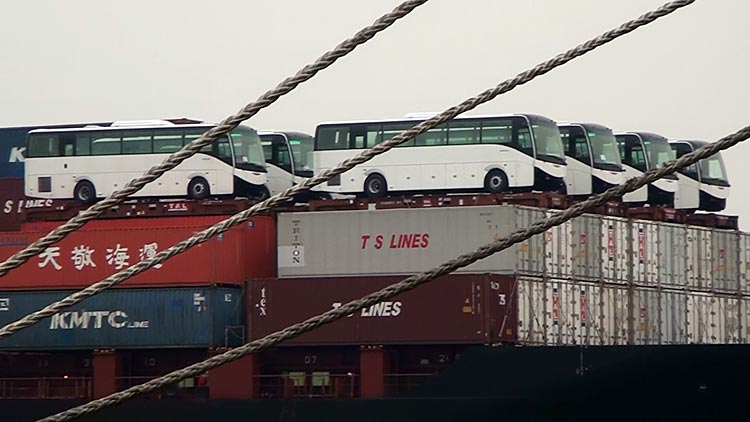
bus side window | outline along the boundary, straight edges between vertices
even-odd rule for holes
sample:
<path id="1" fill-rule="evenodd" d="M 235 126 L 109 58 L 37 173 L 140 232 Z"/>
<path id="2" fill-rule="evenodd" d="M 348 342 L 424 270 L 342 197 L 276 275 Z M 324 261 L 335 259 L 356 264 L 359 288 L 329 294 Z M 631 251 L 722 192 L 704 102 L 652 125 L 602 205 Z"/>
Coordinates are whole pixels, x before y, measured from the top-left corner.
<path id="1" fill-rule="evenodd" d="M 447 145 L 447 127 L 445 123 L 441 125 L 436 127 L 427 131 L 427 132 L 417 136 L 415 144 L 417 146 L 426 146 Z"/>
<path id="2" fill-rule="evenodd" d="M 480 138 L 480 127 L 479 122 L 468 122 L 454 121 L 449 124 L 448 133 L 448 144 L 453 145 L 479 144 Z"/>
<path id="3" fill-rule="evenodd" d="M 387 123 L 383 124 L 382 137 L 383 140 L 389 140 L 395 137 L 404 131 L 412 127 L 418 123 L 415 122 L 414 124 L 406 123 Z M 397 147 L 411 147 L 415 145 L 415 139 L 413 138 L 409 140 L 396 146 Z"/>
<path id="4" fill-rule="evenodd" d="M 76 143 L 75 150 L 75 155 L 79 156 L 91 155 L 91 142 L 89 134 L 77 134 L 75 142 Z"/>
<path id="5" fill-rule="evenodd" d="M 647 166 L 646 159 L 639 137 L 632 135 L 619 135 L 615 137 L 620 147 L 622 163 L 636 169 L 644 172 L 647 171 Z"/>
<path id="6" fill-rule="evenodd" d="M 512 122 L 509 120 L 490 120 L 482 122 L 481 135 L 481 143 L 486 144 L 501 144 L 510 145 L 513 143 L 512 136 Z"/>
<path id="7" fill-rule="evenodd" d="M 525 120 L 515 119 L 513 121 L 514 143 L 521 151 L 529 155 L 533 155 L 533 145 L 531 136 L 531 132 L 527 123 Z"/>
<path id="8" fill-rule="evenodd" d="M 273 142 L 273 159 L 277 165 L 288 172 L 292 173 L 292 164 L 290 155 L 289 150 L 282 137 L 279 142 Z"/>
<path id="9" fill-rule="evenodd" d="M 153 153 L 170 154 L 179 151 L 183 145 L 183 135 L 181 131 L 155 131 L 153 139 Z"/>
<path id="10" fill-rule="evenodd" d="M 326 150 L 349 149 L 349 126 L 340 126 L 338 127 L 323 127 L 319 128 L 315 141 L 316 145 L 315 149 L 320 150 Z"/>
<path id="11" fill-rule="evenodd" d="M 60 149 L 58 135 L 51 135 L 37 134 L 30 136 L 27 154 L 28 157 L 52 157 L 60 155 Z"/>
<path id="12" fill-rule="evenodd" d="M 100 132 L 100 133 L 91 133 L 91 155 L 117 155 L 121 154 L 121 132 Z"/>

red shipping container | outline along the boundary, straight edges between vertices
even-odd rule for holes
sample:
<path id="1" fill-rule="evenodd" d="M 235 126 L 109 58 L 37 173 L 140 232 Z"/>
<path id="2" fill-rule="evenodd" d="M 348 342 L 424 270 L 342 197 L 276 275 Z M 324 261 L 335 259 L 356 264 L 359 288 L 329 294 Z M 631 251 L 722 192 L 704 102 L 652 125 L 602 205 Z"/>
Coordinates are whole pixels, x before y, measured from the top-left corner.
<path id="1" fill-rule="evenodd" d="M 52 208 L 58 203 L 56 201 L 45 199 L 26 198 L 24 192 L 24 178 L 0 178 L 0 232 L 19 231 L 26 213 L 27 209 Z"/>
<path id="2" fill-rule="evenodd" d="M 438 344 L 442 343 L 493 344 L 499 341 L 514 341 L 516 337 L 517 302 L 515 292 L 515 277 L 483 274 L 453 274 L 441 278 L 324 326 L 284 343 L 313 345 L 336 344 Z M 249 338 L 254 340 L 381 289 L 406 277 L 356 277 L 284 279 L 253 279 L 246 290 L 249 296 L 246 303 Z"/>
<path id="3" fill-rule="evenodd" d="M 181 241 L 227 217 L 225 216 L 207 216 L 195 217 L 182 216 L 178 217 L 94 220 L 18 268 L 0 278 L 0 290 L 17 289 L 49 289 L 80 288 L 101 280 Z M 275 275 L 275 223 L 273 217 L 259 216 L 233 228 L 166 261 L 122 283 L 123 287 L 204 285 L 209 284 L 242 284 L 252 277 L 267 277 Z M 0 233 L 0 259 L 4 260 L 61 224 L 56 222 L 23 223 L 21 232 Z"/>

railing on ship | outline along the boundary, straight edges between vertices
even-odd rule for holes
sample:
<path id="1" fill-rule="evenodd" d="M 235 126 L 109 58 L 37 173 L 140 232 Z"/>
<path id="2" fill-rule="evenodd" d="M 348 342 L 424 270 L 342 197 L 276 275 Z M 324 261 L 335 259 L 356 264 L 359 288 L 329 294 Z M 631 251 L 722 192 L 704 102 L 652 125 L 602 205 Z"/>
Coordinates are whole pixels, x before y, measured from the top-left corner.
<path id="1" fill-rule="evenodd" d="M 339 374 L 332 374 L 328 372 L 295 372 L 286 374 L 256 376 L 261 398 L 355 398 L 360 396 L 360 375 L 355 373 Z M 93 383 L 91 377 L 54 377 L 52 378 L 0 378 L 0 399 L 91 399 L 93 395 Z M 186 380 L 167 388 L 147 394 L 143 397 L 155 399 L 198 397 L 209 398 L 208 385 L 201 384 L 200 378 L 196 380 Z M 434 375 L 429 373 L 386 374 L 384 378 L 384 396 L 393 396 L 408 391 Z M 155 378 L 155 376 L 129 376 L 116 378 L 118 391 L 143 383 Z"/>
<path id="2" fill-rule="evenodd" d="M 42 398 L 57 399 L 84 399 L 92 397 L 92 379 L 89 377 L 54 377 L 48 378 L 0 378 L 0 399 L 38 399 Z"/>

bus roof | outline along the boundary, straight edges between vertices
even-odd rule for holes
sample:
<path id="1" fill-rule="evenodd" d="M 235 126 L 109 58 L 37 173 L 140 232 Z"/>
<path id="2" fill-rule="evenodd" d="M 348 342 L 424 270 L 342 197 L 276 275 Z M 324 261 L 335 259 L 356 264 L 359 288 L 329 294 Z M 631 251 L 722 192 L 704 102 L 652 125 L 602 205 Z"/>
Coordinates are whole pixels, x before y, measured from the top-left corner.
<path id="1" fill-rule="evenodd" d="M 368 124 L 385 123 L 408 122 L 417 122 L 426 120 L 434 116 L 422 115 L 416 116 L 413 114 L 407 114 L 407 117 L 383 119 L 365 120 L 334 121 L 322 122 L 317 125 L 320 126 L 329 125 L 356 124 Z M 554 120 L 544 116 L 540 115 L 525 113 L 517 113 L 513 114 L 503 114 L 481 115 L 460 115 L 451 120 L 478 119 L 502 118 L 515 117 L 523 117 L 549 121 L 554 123 Z"/>
<path id="2" fill-rule="evenodd" d="M 571 122 L 557 122 L 558 127 L 573 126 L 579 126 L 585 129 L 589 129 L 603 131 L 613 131 L 609 127 L 599 124 L 593 123 Z"/>
<path id="3" fill-rule="evenodd" d="M 615 136 L 624 135 L 635 135 L 641 138 L 647 137 L 651 138 L 662 139 L 668 142 L 667 138 L 662 135 L 656 133 L 643 131 L 623 131 L 621 132 L 615 132 L 614 134 Z"/>
<path id="4" fill-rule="evenodd" d="M 141 125 L 109 126 L 90 125 L 84 127 L 64 128 L 47 128 L 32 130 L 28 134 L 49 133 L 89 132 L 116 131 L 126 131 L 149 130 L 149 129 L 160 130 L 181 129 L 192 128 L 209 129 L 217 125 L 213 123 L 205 123 L 191 124 L 160 125 Z M 254 131 L 256 130 L 252 128 L 244 125 L 240 125 L 236 128 Z"/>
<path id="5" fill-rule="evenodd" d="M 282 130 L 278 131 L 274 130 L 264 130 L 262 131 L 258 131 L 258 136 L 269 135 L 273 135 L 277 134 L 284 135 L 288 138 L 291 137 L 308 137 L 312 138 L 313 136 L 309 134 L 303 132 Z"/>

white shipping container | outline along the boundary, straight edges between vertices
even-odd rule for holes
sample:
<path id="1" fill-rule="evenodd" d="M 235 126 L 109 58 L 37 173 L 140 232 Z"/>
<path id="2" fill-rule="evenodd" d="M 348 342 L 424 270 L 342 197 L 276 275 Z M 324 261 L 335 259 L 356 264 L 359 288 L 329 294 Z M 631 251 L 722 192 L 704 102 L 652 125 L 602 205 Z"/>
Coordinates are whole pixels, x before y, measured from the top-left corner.
<path id="1" fill-rule="evenodd" d="M 527 207 L 505 205 L 501 206 L 483 206 L 434 208 L 282 213 L 277 217 L 278 277 L 352 276 L 363 275 L 399 275 L 425 271 L 536 222 L 545 219 L 546 215 L 543 210 Z M 476 262 L 456 272 L 463 273 L 485 273 L 543 275 L 545 263 L 544 253 L 545 237 L 541 234 L 513 247 Z"/>
<path id="2" fill-rule="evenodd" d="M 601 232 L 602 228 L 601 217 L 597 215 L 583 215 L 572 220 L 573 262 L 572 278 L 575 280 L 600 280 L 602 276 L 602 250 L 601 246 L 602 236 Z"/>
<path id="3" fill-rule="evenodd" d="M 632 246 L 631 261 L 633 264 L 632 275 L 634 284 L 642 286 L 646 286 L 657 287 L 659 280 L 659 254 L 658 231 L 657 226 L 649 222 L 638 220 L 632 220 L 631 224 L 632 240 Z"/>
<path id="4" fill-rule="evenodd" d="M 609 282 L 626 284 L 630 277 L 629 273 L 630 251 L 629 247 L 630 241 L 629 223 L 627 219 L 614 217 L 603 217 L 601 221 L 601 237 L 600 244 L 602 260 L 602 279 Z"/>
<path id="5" fill-rule="evenodd" d="M 605 285 L 601 287 L 601 314 L 602 344 L 607 345 L 623 345 L 628 344 L 628 314 L 630 303 L 629 292 L 627 288 Z"/>
<path id="6" fill-rule="evenodd" d="M 632 343 L 640 345 L 645 344 L 660 344 L 660 305 L 659 290 L 650 288 L 638 288 L 633 290 L 632 295 L 632 308 L 630 314 L 633 320 L 632 339 Z"/>
<path id="7" fill-rule="evenodd" d="M 739 266 L 739 273 L 740 291 L 745 295 L 750 295 L 750 233 L 739 233 L 738 239 L 739 245 L 739 256 L 740 261 Z"/>
<path id="8" fill-rule="evenodd" d="M 742 297 L 740 301 L 739 324 L 740 342 L 746 344 L 750 343 L 750 297 Z"/>
<path id="9" fill-rule="evenodd" d="M 686 267 L 688 289 L 697 290 L 711 290 L 712 268 L 712 251 L 711 230 L 705 228 L 694 226 L 686 226 L 687 269 Z"/>
<path id="10" fill-rule="evenodd" d="M 739 240 L 737 231 L 713 229 L 712 232 L 712 245 L 713 267 L 712 274 L 713 278 L 712 282 L 713 290 L 719 292 L 734 293 L 738 291 L 739 281 L 738 267 L 740 264 Z"/>
<path id="11" fill-rule="evenodd" d="M 566 278 L 572 274 L 573 247 L 572 232 L 572 227 L 573 221 L 570 220 L 566 222 L 550 229 L 545 232 L 545 267 L 547 276 L 555 278 Z M 549 210 L 546 215 L 548 219 L 552 217 L 560 211 Z"/>
<path id="12" fill-rule="evenodd" d="M 658 261 L 659 283 L 660 287 L 679 288 L 684 288 L 686 285 L 686 276 L 687 272 L 686 268 L 687 258 L 686 230 L 684 224 L 658 223 L 656 225 L 658 233 Z"/>
<path id="13" fill-rule="evenodd" d="M 739 328 L 740 322 L 738 302 L 737 297 L 721 296 L 713 294 L 695 292 L 688 292 L 687 316 L 688 328 L 688 339 L 691 344 L 720 344 L 735 343 L 739 341 Z"/>
<path id="14" fill-rule="evenodd" d="M 518 294 L 517 293 L 518 303 L 518 341 L 525 344 L 532 344 L 543 345 L 547 343 L 545 332 L 546 330 L 546 322 L 549 318 L 546 305 L 547 299 L 545 282 L 541 279 L 519 277 L 517 284 Z"/>
<path id="15" fill-rule="evenodd" d="M 660 344 L 685 344 L 688 342 L 687 331 L 687 296 L 684 291 L 670 290 L 660 290 Z"/>

